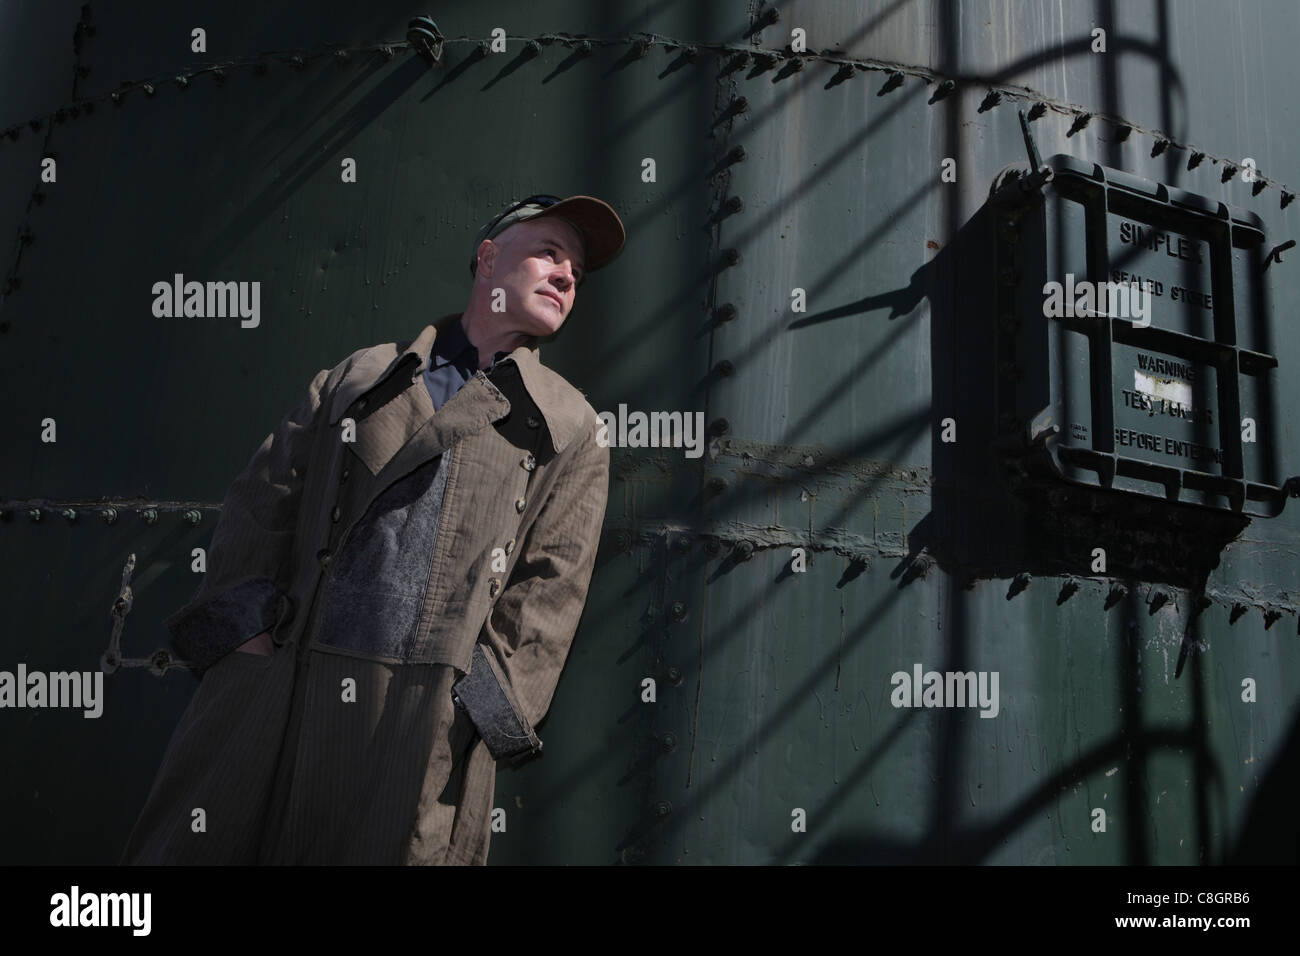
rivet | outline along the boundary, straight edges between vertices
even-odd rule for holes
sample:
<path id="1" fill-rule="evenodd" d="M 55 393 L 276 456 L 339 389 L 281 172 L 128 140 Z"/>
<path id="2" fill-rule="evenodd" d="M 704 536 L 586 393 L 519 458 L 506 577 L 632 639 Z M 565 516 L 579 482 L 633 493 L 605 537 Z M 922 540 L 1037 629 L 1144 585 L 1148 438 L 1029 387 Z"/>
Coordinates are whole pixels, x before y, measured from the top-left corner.
<path id="1" fill-rule="evenodd" d="M 1150 592 L 1149 601 L 1149 606 L 1152 611 L 1157 610 L 1170 600 L 1170 596 L 1167 590 L 1161 587 L 1153 587 Z"/>
<path id="2" fill-rule="evenodd" d="M 1234 602 L 1231 609 L 1229 619 L 1229 623 L 1234 623 L 1247 612 L 1248 608 L 1243 602 Z"/>
<path id="3" fill-rule="evenodd" d="M 1163 153 L 1170 144 L 1169 140 L 1161 138 L 1157 138 L 1151 150 L 1151 155 L 1153 158 Z"/>
<path id="4" fill-rule="evenodd" d="M 733 554 L 737 561 L 747 561 L 752 557 L 754 550 L 754 544 L 748 540 L 741 540 L 733 547 Z"/>
<path id="5" fill-rule="evenodd" d="M 1221 183 L 1228 183 L 1238 171 L 1238 167 L 1232 164 L 1226 164 L 1221 175 Z"/>
<path id="6" fill-rule="evenodd" d="M 151 96 L 154 94 L 155 90 L 151 83 L 144 83 L 142 87 L 145 93 Z"/>
<path id="7" fill-rule="evenodd" d="M 201 520 L 201 512 L 195 509 L 190 509 L 185 512 L 183 517 L 186 522 L 192 526 L 197 526 Z"/>
<path id="8" fill-rule="evenodd" d="M 103 517 L 106 523 L 111 525 L 117 521 L 118 513 L 115 508 L 110 506 L 104 509 L 103 513 Z"/>
<path id="9" fill-rule="evenodd" d="M 990 89 L 980 105 L 979 111 L 983 112 L 994 108 L 1001 103 L 1002 95 L 1000 91 Z"/>
<path id="10" fill-rule="evenodd" d="M 679 535 L 675 541 L 675 546 L 679 552 L 685 553 L 690 551 L 693 545 L 692 539 L 687 535 Z"/>
<path id="11" fill-rule="evenodd" d="M 729 248 L 723 251 L 723 260 L 727 267 L 733 267 L 739 264 L 741 260 L 741 254 L 739 250 L 735 248 Z"/>
<path id="12" fill-rule="evenodd" d="M 1058 603 L 1062 603 L 1078 591 L 1080 586 L 1078 581 L 1073 578 L 1068 578 L 1062 585 L 1058 599 Z"/>
<path id="13" fill-rule="evenodd" d="M 716 313 L 716 318 L 721 322 L 729 322 L 735 320 L 738 315 L 738 309 L 733 303 L 725 303 L 717 308 Z"/>
<path id="14" fill-rule="evenodd" d="M 900 71 L 893 70 L 888 73 L 886 81 L 876 95 L 881 96 L 885 95 L 902 86 L 904 82 L 904 74 Z"/>
<path id="15" fill-rule="evenodd" d="M 225 71 L 221 68 L 214 68 L 211 72 L 217 84 L 219 85 L 223 84 L 226 76 Z"/>
<path id="16" fill-rule="evenodd" d="M 1072 135 L 1085 129 L 1092 118 L 1092 113 L 1085 112 L 1077 114 L 1071 127 L 1066 135 Z"/>
<path id="17" fill-rule="evenodd" d="M 764 70 L 772 69 L 779 59 L 775 54 L 765 51 L 760 51 L 753 54 L 755 62 Z"/>
<path id="18" fill-rule="evenodd" d="M 1206 153 L 1199 151 L 1192 151 L 1187 164 L 1187 168 L 1189 171 L 1197 167 L 1205 159 Z"/>
<path id="19" fill-rule="evenodd" d="M 950 79 L 945 79 L 937 85 L 928 102 L 929 104 L 933 104 L 951 95 L 956 90 L 956 82 Z"/>
<path id="20" fill-rule="evenodd" d="M 734 114 L 742 114 L 748 111 L 748 102 L 746 97 L 740 96 L 733 100 L 730 107 L 730 112 Z"/>
<path id="21" fill-rule="evenodd" d="M 746 157 L 746 151 L 744 145 L 736 145 L 727 153 L 727 162 L 731 164 L 742 162 Z"/>
<path id="22" fill-rule="evenodd" d="M 676 749 L 677 741 L 676 735 L 670 732 L 665 732 L 659 737 L 660 744 L 665 752 L 671 752 Z"/>
<path id="23" fill-rule="evenodd" d="M 623 552 L 627 551 L 630 547 L 631 543 L 631 535 L 625 530 L 619 530 L 615 535 L 615 546 L 618 551 Z"/>
<path id="24" fill-rule="evenodd" d="M 61 511 L 61 515 L 70 522 L 75 522 L 77 518 L 77 513 L 74 509 L 66 508 Z"/>
<path id="25" fill-rule="evenodd" d="M 655 815 L 659 817 L 665 817 L 670 815 L 672 809 L 671 804 L 667 801 L 658 801 L 654 806 Z"/>
<path id="26" fill-rule="evenodd" d="M 183 89 L 188 87 L 189 83 L 188 76 L 180 75 L 175 77 L 176 83 Z"/>
<path id="27" fill-rule="evenodd" d="M 743 199 L 738 196 L 732 196 L 726 201 L 725 206 L 726 210 L 731 213 L 735 213 L 739 212 L 743 209 L 744 205 Z"/>
<path id="28" fill-rule="evenodd" d="M 842 82 L 850 78 L 854 75 L 855 71 L 852 65 L 848 64 L 841 64 L 839 68 L 832 79 L 833 82 Z"/>
<path id="29" fill-rule="evenodd" d="M 540 44 L 535 40 L 529 40 L 524 46 L 522 52 L 525 57 L 530 58 L 534 58 L 540 54 Z"/>
<path id="30" fill-rule="evenodd" d="M 686 616 L 686 607 L 684 603 L 680 601 L 672 602 L 671 609 L 671 617 L 676 622 L 680 622 L 684 620 Z"/>
<path id="31" fill-rule="evenodd" d="M 539 419 L 535 416 L 529 416 L 526 420 L 527 427 L 533 429 L 539 428 L 541 423 Z"/>
<path id="32" fill-rule="evenodd" d="M 1296 198 L 1294 193 L 1283 190 L 1281 193 L 1280 208 L 1285 208 Z"/>
<path id="33" fill-rule="evenodd" d="M 748 65 L 750 58 L 749 53 L 742 51 L 728 61 L 727 70 L 731 72 L 741 69 Z"/>
<path id="34" fill-rule="evenodd" d="M 579 55 L 584 57 L 590 55 L 592 48 L 592 44 L 587 40 L 581 40 L 576 46 L 576 51 Z M 484 49 L 486 53 L 486 44 L 484 44 Z"/>
<path id="35" fill-rule="evenodd" d="M 644 39 L 637 39 L 632 45 L 631 54 L 634 59 L 642 59 L 648 54 L 650 43 Z"/>
<path id="36" fill-rule="evenodd" d="M 299 70 L 303 69 L 305 65 L 305 61 L 303 57 L 296 54 L 290 58 L 290 65 Z"/>
<path id="37" fill-rule="evenodd" d="M 157 509 L 152 508 L 142 510 L 141 515 L 146 523 L 151 525 L 157 522 L 158 516 Z"/>
<path id="38" fill-rule="evenodd" d="M 705 551 L 711 556 L 716 556 L 721 553 L 721 542 L 715 538 L 709 538 L 705 543 Z M 723 480 L 723 486 L 725 489 L 725 480 Z"/>
<path id="39" fill-rule="evenodd" d="M 37 508 L 29 509 L 28 514 L 29 519 L 34 522 L 40 522 L 42 519 L 42 514 L 41 509 Z"/>
<path id="40" fill-rule="evenodd" d="M 682 679 L 682 673 L 677 667 L 669 666 L 665 671 L 665 677 L 669 683 L 675 685 L 680 683 Z"/>
<path id="41" fill-rule="evenodd" d="M 715 367 L 717 374 L 723 377 L 730 377 L 734 372 L 734 364 L 729 360 L 721 360 Z"/>
<path id="42" fill-rule="evenodd" d="M 688 62 L 692 62 L 697 58 L 698 52 L 698 48 L 694 45 L 687 45 L 682 50 L 682 55 Z"/>

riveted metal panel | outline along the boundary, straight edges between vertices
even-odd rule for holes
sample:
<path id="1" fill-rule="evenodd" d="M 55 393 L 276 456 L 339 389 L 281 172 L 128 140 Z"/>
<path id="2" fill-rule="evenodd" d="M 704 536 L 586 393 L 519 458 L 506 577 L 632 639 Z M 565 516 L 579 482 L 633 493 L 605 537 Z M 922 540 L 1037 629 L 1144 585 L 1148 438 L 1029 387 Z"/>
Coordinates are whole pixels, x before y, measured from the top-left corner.
<path id="1" fill-rule="evenodd" d="M 1290 4 L 978 2 L 789 3 L 765 26 L 763 3 L 480 3 L 442 13 L 411 4 L 91 5 L 73 50 L 82 4 L 42 4 L 21 32 L 0 31 L 4 62 L 63 84 L 3 85 L 0 161 L 5 290 L 0 305 L 6 401 L 0 473 L 0 577 L 12 623 L 0 644 L 0 666 L 95 671 L 106 654 L 104 717 L 6 709 L 0 835 L 8 862 L 112 863 L 194 682 L 162 657 L 163 621 L 198 585 L 190 552 L 209 543 L 223 490 L 317 371 L 365 345 L 405 338 L 466 300 L 466 261 L 476 229 L 506 202 L 537 191 L 595 194 L 612 202 L 629 230 L 623 257 L 590 281 L 544 360 L 585 390 L 596 410 L 701 412 L 710 427 L 708 449 L 615 447 L 608 512 L 588 607 L 542 733 L 545 756 L 497 778 L 508 828 L 492 837 L 491 863 L 800 863 L 813 862 L 1192 863 L 1286 858 L 1296 730 L 1297 509 L 1251 523 L 1207 557 L 1202 526 L 1018 496 L 999 459 L 997 263 L 987 196 L 1010 164 L 1025 168 L 1017 110 L 1025 109 L 1042 155 L 1061 153 L 1252 211 L 1279 242 L 1296 232 L 1294 111 L 1296 10 Z M 174 277 L 261 281 L 261 321 L 154 317 L 152 285 Z M 998 674 L 997 707 L 896 707 L 897 679 L 925 671 Z M 1300 304 L 1291 252 L 1270 267 L 1268 316 L 1241 335 L 1285 370 L 1300 367 L 1287 319 Z M 1293 420 L 1273 416 L 1243 464 L 1283 480 L 1297 437 Z M 405 46 L 406 20 L 427 12 L 447 36 L 443 64 L 432 69 Z M 1282 374 L 1242 395 L 1242 409 L 1295 407 L 1294 377 Z M 35 203 L 36 163 L 51 149 L 60 176 Z M 497 25 L 509 35 L 507 53 L 471 56 Z M 800 68 L 784 49 L 797 26 L 808 33 Z M 1225 170 L 1254 158 L 1263 187 Z M 190 52 L 193 27 L 208 29 L 208 54 Z M 340 182 L 343 158 L 357 160 L 358 183 Z M 58 442 L 40 441 L 44 417 L 58 421 Z M 1107 52 L 1092 52 L 1094 26 L 1106 29 Z M 1081 390 L 1075 355 L 1064 388 Z"/>

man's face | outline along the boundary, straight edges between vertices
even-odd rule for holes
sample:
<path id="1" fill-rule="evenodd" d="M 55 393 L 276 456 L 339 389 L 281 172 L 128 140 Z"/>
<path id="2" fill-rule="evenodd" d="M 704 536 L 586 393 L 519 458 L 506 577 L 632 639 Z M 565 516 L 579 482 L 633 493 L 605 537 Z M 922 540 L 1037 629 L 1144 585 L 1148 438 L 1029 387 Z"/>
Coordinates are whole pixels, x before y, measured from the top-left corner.
<path id="1" fill-rule="evenodd" d="M 496 248 L 488 281 L 490 289 L 502 288 L 505 294 L 506 311 L 501 317 L 511 321 L 513 331 L 544 338 L 558 331 L 574 304 L 576 283 L 582 278 L 585 267 L 584 249 L 579 232 L 568 222 L 556 217 L 546 217 L 514 224 L 490 241 Z"/>

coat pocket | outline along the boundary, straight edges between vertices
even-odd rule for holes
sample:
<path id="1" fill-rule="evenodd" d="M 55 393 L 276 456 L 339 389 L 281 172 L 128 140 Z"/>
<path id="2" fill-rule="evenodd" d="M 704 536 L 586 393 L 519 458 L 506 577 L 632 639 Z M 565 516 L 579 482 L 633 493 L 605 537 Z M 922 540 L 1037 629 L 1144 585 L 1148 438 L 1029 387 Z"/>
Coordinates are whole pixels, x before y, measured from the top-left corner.
<path id="1" fill-rule="evenodd" d="M 457 706 L 467 712 L 495 760 L 505 758 L 516 762 L 542 750 L 542 742 L 524 715 L 509 683 L 502 674 L 492 654 L 485 651 L 479 642 L 474 648 L 471 669 L 452 686 L 453 698 Z"/>

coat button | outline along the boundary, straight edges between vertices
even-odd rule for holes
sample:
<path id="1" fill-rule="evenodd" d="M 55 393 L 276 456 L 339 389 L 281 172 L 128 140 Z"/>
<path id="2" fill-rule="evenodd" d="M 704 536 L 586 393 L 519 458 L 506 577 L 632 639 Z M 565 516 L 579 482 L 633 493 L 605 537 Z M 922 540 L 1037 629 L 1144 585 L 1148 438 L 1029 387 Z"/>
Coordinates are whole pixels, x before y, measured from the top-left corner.
<path id="1" fill-rule="evenodd" d="M 535 416 L 529 416 L 526 421 L 527 427 L 534 429 L 540 427 L 541 421 Z"/>
<path id="2" fill-rule="evenodd" d="M 369 400 L 363 398 L 358 401 L 357 406 L 358 410 L 364 410 L 367 406 Z"/>
<path id="3" fill-rule="evenodd" d="M 489 594 L 490 598 L 496 598 L 500 591 L 501 585 L 500 579 L 492 578 L 489 583 Z"/>
<path id="4" fill-rule="evenodd" d="M 535 469 L 536 461 L 534 455 L 531 453 L 527 453 L 525 457 L 521 461 L 521 467 L 530 472 Z"/>
<path id="5" fill-rule="evenodd" d="M 338 522 L 341 516 L 341 507 L 337 505 L 333 509 L 331 513 L 331 520 L 334 522 Z"/>
<path id="6" fill-rule="evenodd" d="M 518 513 L 522 513 L 525 507 L 526 503 L 526 499 L 522 497 L 515 501 L 515 506 Z"/>
<path id="7" fill-rule="evenodd" d="M 507 543 L 504 550 L 507 555 L 511 554 L 514 548 L 515 544 L 515 539 L 511 538 Z"/>
<path id="8" fill-rule="evenodd" d="M 350 474 L 350 469 L 346 467 L 342 470 L 340 477 L 340 481 L 346 481 Z"/>
<path id="9" fill-rule="evenodd" d="M 317 554 L 318 560 L 322 567 L 328 567 L 332 559 L 332 555 L 329 549 L 321 549 Z"/>

